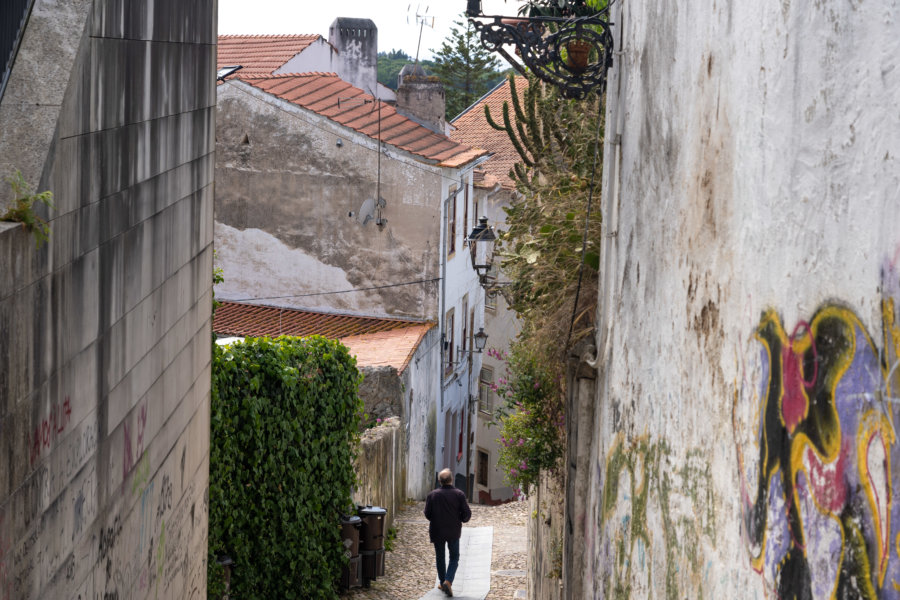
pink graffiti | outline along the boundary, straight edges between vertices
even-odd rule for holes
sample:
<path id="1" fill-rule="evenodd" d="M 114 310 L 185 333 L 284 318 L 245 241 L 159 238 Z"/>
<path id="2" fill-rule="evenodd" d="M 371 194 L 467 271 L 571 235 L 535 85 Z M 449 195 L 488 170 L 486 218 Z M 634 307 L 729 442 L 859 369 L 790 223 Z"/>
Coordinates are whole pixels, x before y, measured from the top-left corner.
<path id="1" fill-rule="evenodd" d="M 147 418 L 146 404 L 140 408 L 139 416 L 137 420 L 137 428 L 136 453 L 132 451 L 132 440 L 127 421 L 124 424 L 123 470 L 123 487 L 128 474 L 134 466 L 135 462 L 135 455 L 139 458 L 143 453 L 143 441 Z"/>
<path id="2" fill-rule="evenodd" d="M 63 433 L 70 422 L 71 418 L 71 407 L 70 398 L 67 396 L 62 404 L 57 403 L 52 406 L 48 418 L 44 419 L 34 430 L 31 436 L 30 449 L 30 459 L 32 467 L 45 449 L 49 449 L 62 432 Z"/>
<path id="3" fill-rule="evenodd" d="M 812 337 L 807 323 L 801 322 L 796 326 L 788 344 L 782 349 L 784 394 L 782 400 L 782 417 L 788 432 L 792 434 L 798 425 L 806 418 L 809 406 L 806 390 L 810 389 L 816 380 L 818 371 L 817 362 L 814 360 L 814 370 L 810 382 L 804 379 L 800 362 L 801 354 L 795 350 L 795 345 L 798 335 L 802 329 L 804 334 L 809 337 L 812 349 L 813 356 L 815 356 L 815 343 Z"/>

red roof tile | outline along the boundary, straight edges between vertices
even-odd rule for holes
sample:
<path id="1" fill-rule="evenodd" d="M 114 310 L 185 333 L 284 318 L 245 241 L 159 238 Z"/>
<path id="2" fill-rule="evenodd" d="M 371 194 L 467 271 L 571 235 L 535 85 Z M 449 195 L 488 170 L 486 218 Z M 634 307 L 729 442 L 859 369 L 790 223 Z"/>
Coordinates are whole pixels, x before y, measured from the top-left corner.
<path id="1" fill-rule="evenodd" d="M 512 95 L 509 81 L 506 80 L 456 118 L 451 124 L 456 128 L 449 136 L 456 142 L 471 145 L 476 144 L 492 153 L 492 157 L 479 167 L 485 171 L 484 186 L 499 181 L 504 189 L 514 189 L 515 185 L 509 174 L 515 164 L 522 161 L 505 131 L 498 131 L 489 125 L 485 116 L 484 107 L 488 105 L 493 120 L 502 125 L 503 102 L 511 102 Z M 523 77 L 515 77 L 517 93 L 521 96 L 528 85 L 527 79 Z M 510 118 L 515 125 L 515 113 L 510 104 Z"/>
<path id="2" fill-rule="evenodd" d="M 374 139 L 378 138 L 378 110 L 374 103 L 374 97 L 344 81 L 333 73 L 315 73 L 289 74 L 251 77 L 239 72 L 237 78 L 265 92 L 326 117 L 337 123 L 357 131 Z M 393 106 L 381 103 L 381 138 L 383 142 L 445 167 L 460 167 L 487 153 L 487 151 L 454 141 L 445 136 L 432 131 L 399 114 Z"/>
<path id="3" fill-rule="evenodd" d="M 300 337 L 315 335 L 341 340 L 357 358 L 358 367 L 393 365 L 401 372 L 405 369 L 422 339 L 435 325 L 429 322 L 424 323 L 399 319 L 388 319 L 324 313 L 225 301 L 216 309 L 213 329 L 219 336 L 257 337 L 286 335 Z"/>
<path id="4" fill-rule="evenodd" d="M 254 76 L 271 74 L 322 36 L 316 35 L 222 35 L 218 37 L 217 62 L 217 68 L 234 65 L 242 65 L 243 69 L 238 72 L 241 76 Z"/>

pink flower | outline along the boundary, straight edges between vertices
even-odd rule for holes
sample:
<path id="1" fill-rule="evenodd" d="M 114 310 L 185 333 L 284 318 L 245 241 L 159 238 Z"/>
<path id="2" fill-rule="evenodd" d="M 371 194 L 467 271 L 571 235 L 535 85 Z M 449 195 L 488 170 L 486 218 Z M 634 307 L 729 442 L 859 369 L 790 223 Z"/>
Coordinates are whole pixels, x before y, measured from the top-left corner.
<path id="1" fill-rule="evenodd" d="M 510 469 L 510 474 L 512 477 L 516 477 L 518 475 L 518 471 L 514 468 Z"/>
<path id="2" fill-rule="evenodd" d="M 527 463 L 524 461 L 522 461 L 519 466 L 519 468 L 522 472 L 523 471 L 527 470 Z"/>
<path id="3" fill-rule="evenodd" d="M 525 440 L 522 438 L 520 438 L 518 442 L 518 446 L 523 446 Z"/>
<path id="4" fill-rule="evenodd" d="M 537 381 L 535 381 L 534 385 L 534 389 L 539 389 L 540 385 L 541 384 Z"/>

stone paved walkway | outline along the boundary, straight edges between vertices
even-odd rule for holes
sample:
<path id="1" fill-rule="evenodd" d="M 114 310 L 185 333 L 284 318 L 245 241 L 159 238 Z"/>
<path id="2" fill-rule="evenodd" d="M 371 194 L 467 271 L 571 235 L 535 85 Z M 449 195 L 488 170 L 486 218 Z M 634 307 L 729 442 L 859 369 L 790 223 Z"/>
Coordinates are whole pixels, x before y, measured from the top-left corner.
<path id="1" fill-rule="evenodd" d="M 428 539 L 428 523 L 423 514 L 424 501 L 406 505 L 397 515 L 394 522 L 398 530 L 393 551 L 385 554 L 385 576 L 371 583 L 369 589 L 359 588 L 345 593 L 342 598 L 349 600 L 419 600 L 434 588 L 436 579 L 433 548 Z M 526 587 L 525 579 L 527 502 L 514 502 L 496 507 L 472 505 L 472 519 L 463 527 L 492 527 L 491 569 L 490 588 L 485 600 L 512 600 L 516 591 Z"/>

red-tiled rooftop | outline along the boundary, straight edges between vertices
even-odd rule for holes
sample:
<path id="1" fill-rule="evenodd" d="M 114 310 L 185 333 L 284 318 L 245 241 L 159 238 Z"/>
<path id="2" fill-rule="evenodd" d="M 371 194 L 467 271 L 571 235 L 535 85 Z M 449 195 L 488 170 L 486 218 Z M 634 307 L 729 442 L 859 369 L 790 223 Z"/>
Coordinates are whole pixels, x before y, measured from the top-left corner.
<path id="1" fill-rule="evenodd" d="M 483 185 L 489 187 L 497 181 L 504 189 L 514 189 L 515 185 L 509 174 L 515 164 L 522 160 L 505 131 L 498 131 L 488 124 L 485 114 L 485 106 L 489 106 L 492 119 L 498 124 L 503 124 L 503 102 L 510 102 L 509 111 L 511 122 L 515 127 L 516 119 L 512 104 L 512 93 L 509 81 L 505 80 L 455 119 L 452 124 L 456 129 L 449 135 L 453 140 L 463 144 L 476 144 L 492 153 L 492 157 L 478 168 L 484 170 Z M 521 98 L 528 84 L 527 79 L 523 77 L 515 77 L 516 91 Z"/>
<path id="2" fill-rule="evenodd" d="M 333 73 L 310 73 L 249 77 L 239 72 L 238 78 L 246 83 L 281 99 L 326 117 L 333 121 L 378 140 L 379 122 L 379 111 L 373 97 L 343 80 Z M 445 167 L 458 167 L 486 154 L 485 150 L 460 143 L 427 128 L 398 113 L 393 106 L 381 102 L 381 141 Z"/>
<path id="3" fill-rule="evenodd" d="M 239 72 L 241 76 L 254 76 L 271 74 L 322 36 L 315 34 L 311 35 L 222 35 L 218 37 L 217 60 L 217 68 L 221 69 L 225 66 L 242 65 L 243 69 Z"/>
<path id="4" fill-rule="evenodd" d="M 220 337 L 230 336 L 243 337 L 276 337 L 282 335 L 305 337 L 316 335 L 341 340 L 356 358 L 358 366 L 394 366 L 401 372 L 405 369 L 422 339 L 435 325 L 429 322 L 424 323 L 415 321 L 322 313 L 289 308 L 283 308 L 225 301 L 216 309 L 213 328 Z"/>

